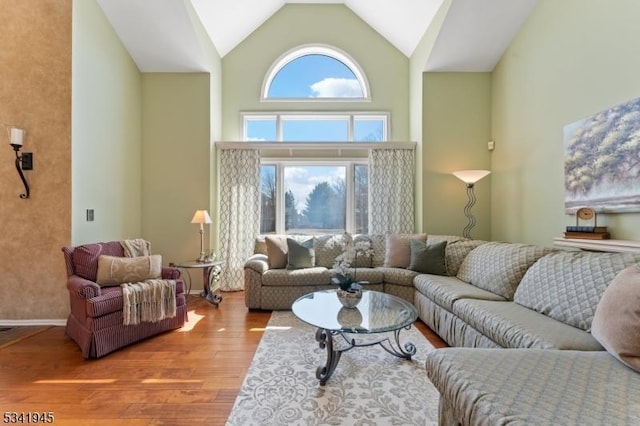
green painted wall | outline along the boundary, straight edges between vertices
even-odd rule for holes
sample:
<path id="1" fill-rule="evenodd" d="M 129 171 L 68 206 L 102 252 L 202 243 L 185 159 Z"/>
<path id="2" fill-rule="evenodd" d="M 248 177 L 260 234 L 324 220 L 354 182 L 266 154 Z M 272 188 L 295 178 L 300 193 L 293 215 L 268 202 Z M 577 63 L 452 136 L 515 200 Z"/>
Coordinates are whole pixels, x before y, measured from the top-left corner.
<path id="1" fill-rule="evenodd" d="M 95 0 L 74 0 L 73 5 L 72 80 L 72 160 L 71 165 L 72 187 L 71 240 L 72 244 L 136 237 L 141 233 L 141 104 L 141 76 L 135 64 L 120 41 Z M 96 219 L 92 222 L 86 222 L 85 209 L 94 209 Z"/>
<path id="2" fill-rule="evenodd" d="M 638 22 L 640 3 L 635 0 L 598 1 L 594 0 L 540 0 L 527 21 L 493 72 L 492 81 L 492 132 L 497 146 L 493 154 L 492 195 L 492 238 L 498 240 L 508 240 L 550 245 L 554 237 L 561 236 L 565 226 L 574 223 L 574 218 L 564 214 L 563 126 L 585 117 L 640 96 L 640 26 Z M 598 215 L 598 224 L 609 225 L 613 238 L 640 240 L 640 214 Z"/>
<path id="3" fill-rule="evenodd" d="M 213 139 L 221 135 L 221 65 L 220 58 L 191 9 L 191 17 L 211 73 L 140 73 L 95 1 L 74 1 L 73 90 L 73 244 L 138 237 L 152 241 L 152 252 L 162 254 L 164 263 L 195 259 L 199 253 L 198 226 L 189 223 L 195 210 L 206 209 L 212 212 L 212 195 L 215 191 Z M 94 208 L 96 221 L 85 222 L 85 208 Z M 194 288 L 201 286 L 200 276 L 194 276 Z M 207 247 L 209 243 L 210 228 L 206 233 Z"/>
<path id="4" fill-rule="evenodd" d="M 284 6 L 240 44 L 222 59 L 223 80 L 222 97 L 222 136 L 225 141 L 241 140 L 240 111 L 283 110 L 336 109 L 350 111 L 382 110 L 391 112 L 391 140 L 406 142 L 409 138 L 409 59 L 344 5 L 289 4 Z M 322 102 L 311 105 L 307 102 L 260 102 L 260 94 L 264 78 L 270 67 L 281 55 L 298 46 L 311 43 L 331 45 L 345 51 L 364 69 L 370 85 L 372 96 L 372 102 Z"/>
<path id="5" fill-rule="evenodd" d="M 195 210 L 210 209 L 210 107 L 209 103 L 210 85 L 210 76 L 206 73 L 145 73 L 142 80 L 143 106 L 142 121 L 143 125 L 142 160 L 142 204 L 143 208 L 142 235 L 152 243 L 152 251 L 163 255 L 164 263 L 192 260 L 198 257 L 200 250 L 198 226 L 190 223 Z"/>
<path id="6" fill-rule="evenodd" d="M 416 152 L 416 231 L 423 231 L 426 224 L 423 223 L 425 195 L 423 185 L 423 166 L 422 162 L 423 152 L 423 79 L 424 69 L 447 13 L 451 4 L 452 0 L 444 0 L 432 22 L 416 47 L 410 59 L 410 75 L 409 79 L 410 89 L 410 141 L 417 141 Z"/>
<path id="7" fill-rule="evenodd" d="M 465 184 L 450 173 L 457 170 L 472 169 L 491 170 L 491 157 L 486 144 L 491 138 L 491 73 L 424 73 L 423 83 L 422 123 L 423 207 L 423 230 L 428 233 L 462 235 L 462 231 L 468 222 L 463 212 L 468 199 Z M 474 189 L 477 201 L 471 211 L 477 222 L 471 233 L 471 238 L 482 239 L 491 239 L 491 203 L 490 194 L 492 175 L 477 182 Z"/>

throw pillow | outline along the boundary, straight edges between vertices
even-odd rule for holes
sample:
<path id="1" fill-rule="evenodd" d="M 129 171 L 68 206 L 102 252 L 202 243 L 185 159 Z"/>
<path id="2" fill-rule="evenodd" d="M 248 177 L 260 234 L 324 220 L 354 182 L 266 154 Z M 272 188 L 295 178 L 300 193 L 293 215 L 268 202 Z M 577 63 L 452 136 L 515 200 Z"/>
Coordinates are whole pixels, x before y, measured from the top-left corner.
<path id="1" fill-rule="evenodd" d="M 343 247 L 345 244 L 345 236 L 348 234 L 331 234 L 318 236 L 314 237 L 315 265 L 328 268 L 332 268 L 335 262 L 335 258 L 343 252 Z"/>
<path id="2" fill-rule="evenodd" d="M 384 267 L 392 267 L 407 268 L 410 264 L 411 255 L 410 242 L 411 238 L 422 242 L 426 242 L 427 236 L 426 234 L 388 234 L 386 238 L 385 256 Z"/>
<path id="3" fill-rule="evenodd" d="M 315 261 L 315 252 L 313 246 L 313 238 L 302 242 L 298 242 L 292 238 L 287 238 L 288 258 L 287 269 L 298 269 L 314 267 Z"/>
<path id="4" fill-rule="evenodd" d="M 518 243 L 494 242 L 488 242 L 477 247 L 469 252 L 460 266 L 457 277 L 461 280 L 503 297 L 508 300 L 512 300 L 520 282 L 527 271 L 539 258 L 551 252 L 549 248 Z"/>
<path id="5" fill-rule="evenodd" d="M 414 239 L 410 240 L 411 257 L 409 269 L 417 272 L 444 276 L 448 275 L 445 260 L 445 250 L 447 245 L 447 241 L 443 241 L 435 244 L 427 244 L 417 240 Z"/>
<path id="6" fill-rule="evenodd" d="M 640 265 L 636 264 L 625 269 L 618 273 L 605 290 L 596 308 L 591 328 L 591 333 L 605 348 L 612 355 L 631 368 L 640 372 Z"/>
<path id="7" fill-rule="evenodd" d="M 102 255 L 98 257 L 98 266 L 96 283 L 102 286 L 106 286 L 119 285 L 123 283 L 133 283 L 151 279 L 161 278 L 162 266 L 162 259 L 161 255 L 157 255 L 134 257 L 118 257 Z"/>
<path id="8" fill-rule="evenodd" d="M 272 269 L 283 269 L 287 267 L 287 243 L 285 238 L 280 236 L 272 236 L 270 235 L 265 237 L 269 268 Z"/>
<path id="9" fill-rule="evenodd" d="M 427 240 L 427 244 L 434 244 L 443 241 L 447 241 L 446 251 L 445 253 L 446 265 L 449 276 L 457 276 L 460 267 L 463 261 L 471 250 L 487 242 L 486 241 L 469 239 L 452 235 L 439 235 L 429 234 Z"/>

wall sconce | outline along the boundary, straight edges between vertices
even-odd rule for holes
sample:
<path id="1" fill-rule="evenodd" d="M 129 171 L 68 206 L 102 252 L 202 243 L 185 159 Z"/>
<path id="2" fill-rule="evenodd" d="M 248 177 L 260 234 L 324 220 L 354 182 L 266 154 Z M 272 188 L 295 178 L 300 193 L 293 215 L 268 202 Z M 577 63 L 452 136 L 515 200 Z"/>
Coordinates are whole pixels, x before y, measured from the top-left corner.
<path id="1" fill-rule="evenodd" d="M 18 195 L 22 199 L 27 199 L 30 195 L 30 188 L 22 170 L 33 170 L 33 154 L 25 152 L 20 155 L 20 149 L 22 148 L 26 132 L 23 129 L 12 126 L 7 128 L 10 144 L 15 152 L 16 157 L 15 162 L 16 169 L 25 187 L 25 193 Z"/>
<path id="2" fill-rule="evenodd" d="M 466 184 L 468 199 L 467 204 L 464 209 L 464 213 L 469 221 L 463 232 L 463 237 L 470 238 L 470 230 L 474 227 L 476 222 L 474 217 L 471 213 L 471 209 L 475 203 L 476 199 L 473 188 L 475 183 L 491 173 L 490 171 L 486 170 L 462 170 L 451 173 Z"/>
<path id="3" fill-rule="evenodd" d="M 199 228 L 200 236 L 200 255 L 197 261 L 203 263 L 207 261 L 205 252 L 204 247 L 204 231 L 203 224 L 211 224 L 212 222 L 211 218 L 206 210 L 197 210 L 192 218 L 191 223 L 196 223 L 200 225 L 200 230 Z"/>

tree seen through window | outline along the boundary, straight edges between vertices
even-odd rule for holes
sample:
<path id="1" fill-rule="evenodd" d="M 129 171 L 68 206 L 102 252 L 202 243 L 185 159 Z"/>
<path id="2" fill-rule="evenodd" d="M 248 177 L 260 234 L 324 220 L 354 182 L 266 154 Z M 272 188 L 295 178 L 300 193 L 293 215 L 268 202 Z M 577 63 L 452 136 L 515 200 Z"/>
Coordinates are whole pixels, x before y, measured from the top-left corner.
<path id="1" fill-rule="evenodd" d="M 347 192 L 346 170 L 352 165 L 330 166 L 283 166 L 284 182 L 280 186 L 276 181 L 276 165 L 263 165 L 261 169 L 261 234 L 277 232 L 277 204 L 278 191 L 284 191 L 284 232 L 292 234 L 341 233 L 347 229 Z M 355 232 L 366 233 L 368 226 L 368 214 L 367 165 L 355 165 L 353 174 L 354 200 L 355 211 L 349 212 L 354 215 Z"/>

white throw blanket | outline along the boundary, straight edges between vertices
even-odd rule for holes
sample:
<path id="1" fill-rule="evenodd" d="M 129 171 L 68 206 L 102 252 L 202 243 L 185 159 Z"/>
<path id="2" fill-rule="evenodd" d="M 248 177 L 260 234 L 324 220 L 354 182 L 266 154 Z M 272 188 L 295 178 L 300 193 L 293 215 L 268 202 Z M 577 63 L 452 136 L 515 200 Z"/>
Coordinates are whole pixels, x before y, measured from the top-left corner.
<path id="1" fill-rule="evenodd" d="M 150 242 L 143 239 L 132 239 L 128 240 L 119 241 L 123 249 L 126 257 L 130 257 L 147 256 L 151 255 Z"/>
<path id="2" fill-rule="evenodd" d="M 150 279 L 142 282 L 121 284 L 123 295 L 123 325 L 134 325 L 143 322 L 157 322 L 167 318 L 173 318 L 176 314 L 176 280 Z M 150 242 L 143 239 L 120 240 L 126 257 L 151 256 Z"/>
<path id="3" fill-rule="evenodd" d="M 124 325 L 134 325 L 143 322 L 157 322 L 167 318 L 172 318 L 176 316 L 176 280 L 151 279 L 143 282 L 121 284 L 123 295 L 123 309 Z"/>

